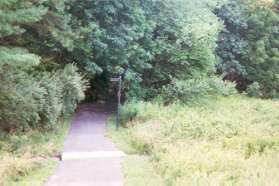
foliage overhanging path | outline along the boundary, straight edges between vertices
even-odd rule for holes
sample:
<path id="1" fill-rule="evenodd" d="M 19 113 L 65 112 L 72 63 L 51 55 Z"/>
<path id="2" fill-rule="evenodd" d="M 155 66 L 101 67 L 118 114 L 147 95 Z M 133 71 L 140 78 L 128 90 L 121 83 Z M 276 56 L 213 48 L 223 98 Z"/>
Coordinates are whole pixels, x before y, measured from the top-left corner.
<path id="1" fill-rule="evenodd" d="M 87 104 L 83 104 L 79 109 L 75 116 L 68 136 L 65 143 L 64 150 L 62 154 L 62 160 L 59 165 L 53 176 L 50 177 L 45 186 L 68 185 L 78 185 L 119 186 L 123 185 L 123 177 L 121 169 L 121 165 L 124 154 L 121 150 L 120 152 L 111 141 L 105 137 L 106 126 L 105 125 L 108 114 L 106 111 L 109 110 L 107 106 L 103 105 Z"/>

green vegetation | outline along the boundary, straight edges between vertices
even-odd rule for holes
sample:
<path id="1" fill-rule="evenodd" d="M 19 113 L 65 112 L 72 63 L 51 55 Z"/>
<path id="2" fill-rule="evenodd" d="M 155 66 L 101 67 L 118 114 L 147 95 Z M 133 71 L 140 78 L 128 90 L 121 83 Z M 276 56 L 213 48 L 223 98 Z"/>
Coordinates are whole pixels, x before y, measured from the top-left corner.
<path id="1" fill-rule="evenodd" d="M 33 130 L 25 133 L 17 133 L 9 134 L 2 132 L 0 134 L 0 185 L 8 186 L 13 185 L 40 185 L 53 173 L 54 169 L 58 163 L 58 156 L 61 152 L 63 147 L 63 143 L 66 135 L 68 133 L 69 123 L 68 121 L 59 121 L 59 124 L 57 130 L 48 132 L 44 131 Z"/>
<path id="2" fill-rule="evenodd" d="M 110 117 L 108 121 L 108 129 L 107 136 L 110 137 L 116 145 L 128 155 L 125 158 L 122 166 L 122 170 L 124 175 L 124 186 L 144 186 L 163 185 L 163 180 L 157 172 L 150 161 L 150 157 L 146 155 L 141 153 L 138 148 L 135 148 L 135 145 L 131 135 L 130 130 L 124 130 L 124 128 L 116 132 L 115 129 L 114 118 Z"/>
<path id="3" fill-rule="evenodd" d="M 278 157 L 279 152 L 278 123 L 279 116 L 277 111 L 279 108 L 279 102 L 270 100 L 260 100 L 239 96 L 225 98 L 221 97 L 214 100 L 208 100 L 207 105 L 195 105 L 187 106 L 179 104 L 174 104 L 166 106 L 159 103 L 143 102 L 134 102 L 126 103 L 122 111 L 122 117 L 125 127 L 121 129 L 119 133 L 111 131 L 112 139 L 118 143 L 120 148 L 131 154 L 136 153 L 149 156 L 150 162 L 155 169 L 152 174 L 156 172 L 161 175 L 164 185 L 276 185 L 278 181 L 279 164 Z M 133 168 L 132 164 L 127 163 L 124 168 L 124 172 Z M 128 174 L 126 179 L 131 180 L 134 175 Z M 140 171 L 140 168 L 134 167 L 136 171 Z"/>
<path id="4" fill-rule="evenodd" d="M 162 180 L 154 170 L 154 168 L 150 163 L 148 158 L 144 156 L 133 155 L 129 155 L 125 160 L 123 164 L 123 172 L 125 176 L 124 183 L 125 186 L 150 186 L 157 185 L 159 186 L 163 184 Z"/>
<path id="5" fill-rule="evenodd" d="M 278 23 L 279 17 L 277 0 L 250 0 L 246 1 L 238 0 L 202 0 L 198 1 L 190 0 L 161 0 L 157 1 L 147 0 L 134 1 L 128 0 L 86 1 L 77 0 L 67 4 L 70 8 L 66 12 L 73 17 L 70 24 L 80 37 L 75 40 L 73 50 L 67 52 L 72 55 L 64 56 L 66 61 L 75 60 L 80 68 L 87 72 L 91 80 L 93 98 L 103 97 L 110 91 L 109 77 L 121 74 L 124 79 L 124 87 L 127 99 L 136 97 L 147 100 L 154 98 L 159 94 L 164 95 L 163 87 L 170 86 L 177 81 L 197 80 L 204 78 L 211 77 L 217 73 L 221 78 L 235 82 L 239 91 L 246 91 L 249 85 L 255 83 L 259 84 L 260 97 L 269 98 L 277 98 L 278 89 Z M 75 26 L 79 25 L 80 30 Z"/>
<path id="6" fill-rule="evenodd" d="M 261 97 L 269 97 L 278 98 L 278 88 L 279 56 L 278 45 L 279 37 L 278 32 L 279 10 L 279 0 L 271 1 L 258 1 L 250 0 L 246 1 L 238 0 L 232 0 L 220 9 L 216 11 L 218 16 L 224 21 L 225 29 L 220 34 L 217 50 L 217 53 L 221 60 L 218 66 L 218 71 L 224 75 L 227 80 L 236 81 L 240 90 L 246 90 L 249 85 L 254 83 L 258 83 L 260 87 Z"/>
<path id="7" fill-rule="evenodd" d="M 23 70 L 7 66 L 0 69 L 0 73 L 3 85 L 0 88 L 0 105 L 3 105 L 0 109 L 0 128 L 6 130 L 6 131 L 19 130 L 25 131 L 31 128 L 51 129 L 57 127 L 57 122 L 60 117 L 68 118 L 73 113 L 78 102 L 79 102 L 85 97 L 83 92 L 86 86 L 86 81 L 83 80 L 81 75 L 77 72 L 77 68 L 72 65 L 67 65 L 64 69 L 53 71 L 55 72 L 47 72 L 35 71 L 31 74 Z"/>
<path id="8" fill-rule="evenodd" d="M 62 117 L 69 117 L 74 111 L 77 104 L 85 97 L 84 92 L 87 83 L 74 65 L 71 64 L 63 65 L 54 64 L 51 60 L 46 63 L 45 58 L 40 56 L 38 52 L 31 53 L 30 51 L 34 50 L 33 46 L 28 40 L 35 39 L 28 35 L 30 27 L 34 28 L 44 20 L 46 14 L 50 13 L 54 14 L 49 7 L 54 6 L 54 1 L 49 4 L 44 1 L 37 2 L 31 1 L 5 0 L 0 2 L 0 13 L 1 17 L 0 24 L 0 38 L 1 42 L 0 51 L 0 77 L 1 81 L 0 92 L 0 130 L 12 131 L 17 130 L 25 131 L 31 128 L 51 129 L 56 127 L 58 119 Z M 24 48 L 26 42 L 30 43 L 28 48 Z M 54 35 L 58 37 L 59 33 Z M 42 24 L 47 27 L 47 24 Z"/>
<path id="9" fill-rule="evenodd" d="M 229 94 L 222 90 L 228 83 L 217 82 L 216 79 L 223 79 L 233 81 L 239 91 L 247 91 L 250 96 L 269 98 L 277 98 L 278 90 L 278 23 L 279 18 L 278 7 L 278 1 L 248 0 L 250 1 L 234 0 L 229 1 L 223 0 L 156 0 L 108 0 L 104 1 L 94 0 L 87 1 L 77 0 L 64 0 L 60 1 L 50 0 L 35 1 L 3 0 L 0 4 L 0 38 L 1 42 L 0 51 L 0 76 L 6 81 L 0 88 L 0 110 L 5 114 L 0 116 L 1 125 L 5 124 L 4 128 L 19 128 L 24 129 L 30 127 L 45 126 L 49 128 L 53 127 L 60 116 L 69 116 L 79 101 L 84 97 L 85 83 L 80 72 L 85 74 L 92 87 L 88 94 L 91 99 L 104 99 L 112 92 L 112 88 L 109 84 L 109 77 L 122 74 L 126 99 L 137 99 L 150 100 L 160 95 L 167 103 L 182 99 L 183 103 L 187 101 L 193 96 L 199 97 L 205 94 L 212 94 L 212 84 L 218 83 L 217 94 Z M 15 109 L 15 105 L 19 105 L 19 109 L 25 108 L 26 112 L 19 111 L 12 115 L 9 111 Z M 26 95 L 27 101 L 22 100 L 22 95 Z M 78 70 L 70 65 L 76 63 Z M 197 82 L 196 87 L 192 86 Z"/>
<path id="10" fill-rule="evenodd" d="M 157 1 L 147 0 L 132 1 L 128 0 L 87 1 L 77 0 L 65 0 L 61 1 L 45 0 L 39 2 L 11 0 L 4 0 L 0 5 L 0 10 L 3 15 L 0 23 L 1 43 L 0 53 L 1 59 L 0 64 L 8 64 L 14 66 L 27 66 L 38 64 L 40 60 L 44 65 L 51 66 L 56 69 L 61 68 L 66 64 L 75 62 L 81 71 L 86 73 L 92 87 L 90 94 L 93 99 L 105 98 L 111 88 L 108 81 L 111 76 L 122 74 L 127 98 L 138 97 L 145 99 L 151 99 L 160 94 L 164 95 L 163 86 L 170 86 L 173 82 L 211 77 L 217 73 L 227 80 L 235 82 L 239 91 L 246 91 L 250 84 L 258 83 L 260 87 L 260 96 L 267 98 L 277 98 L 278 86 L 278 40 L 277 28 L 278 18 L 278 1 L 251 0 L 247 1 L 235 0 L 202 0 L 198 2 L 191 0 L 161 0 Z"/>
<path id="11" fill-rule="evenodd" d="M 223 81 L 222 79 L 215 77 L 207 78 L 209 77 L 206 78 L 192 79 L 181 81 L 177 81 L 174 83 L 170 85 L 163 87 L 163 93 L 162 97 L 164 102 L 166 103 L 177 102 L 181 102 L 185 103 L 190 104 L 193 102 L 199 102 L 202 100 L 206 100 L 209 98 L 215 97 L 219 95 L 226 96 L 235 95 L 237 92 L 235 88 L 235 84 L 227 81 Z"/>
<path id="12" fill-rule="evenodd" d="M 103 100 L 111 98 L 115 87 L 109 81 L 112 76 L 123 76 L 123 94 L 127 102 L 123 109 L 121 122 L 127 127 L 122 134 L 128 138 L 129 144 L 123 146 L 129 151 L 149 154 L 155 169 L 155 173 L 146 157 L 136 156 L 130 157 L 125 166 L 128 170 L 133 159 L 139 166 L 139 173 L 129 170 L 125 174 L 140 174 L 136 180 L 129 180 L 127 184 L 136 182 L 141 177 L 154 177 L 152 183 L 160 185 L 162 180 L 168 185 L 199 184 L 245 184 L 271 185 L 276 183 L 278 162 L 276 160 L 278 146 L 276 114 L 279 95 L 279 0 L 114 0 L 0 0 L 0 110 L 1 158 L 13 167 L 6 170 L 6 163 L 0 165 L 11 180 L 21 179 L 20 175 L 44 164 L 45 172 L 31 174 L 40 176 L 51 169 L 52 164 L 47 164 L 44 158 L 34 164 L 29 162 L 37 162 L 35 151 L 41 150 L 43 154 L 52 154 L 53 150 L 37 136 L 59 135 L 61 127 L 59 120 L 70 118 L 79 102 L 86 97 L 90 100 Z M 238 92 L 257 98 L 274 100 L 259 100 L 239 97 Z M 29 149 L 33 142 L 47 145 Z M 17 154 L 18 149 L 25 149 L 22 158 Z M 33 180 L 28 175 L 22 179 Z M 123 137 L 113 134 L 118 140 Z M 147 169 L 149 173 L 143 173 L 142 169 Z M 154 176 L 156 171 L 161 177 Z"/>
<path id="13" fill-rule="evenodd" d="M 87 82 L 74 64 L 57 64 L 49 54 L 53 54 L 49 49 L 56 51 L 54 44 L 70 48 L 70 42 L 65 35 L 71 32 L 65 27 L 57 27 L 67 23 L 66 15 L 61 14 L 61 6 L 64 2 L 60 3 L 55 1 L 9 0 L 1 0 L 0 5 L 0 76 L 1 83 L 0 88 L 0 185 L 42 185 L 43 181 L 51 174 L 58 160 L 54 160 L 54 156 L 59 154 L 68 128 L 68 123 L 61 122 L 70 118 L 78 103 L 85 98 L 84 92 L 87 87 Z M 52 16 L 52 20 L 48 18 Z M 64 35 L 63 39 L 60 38 Z"/>

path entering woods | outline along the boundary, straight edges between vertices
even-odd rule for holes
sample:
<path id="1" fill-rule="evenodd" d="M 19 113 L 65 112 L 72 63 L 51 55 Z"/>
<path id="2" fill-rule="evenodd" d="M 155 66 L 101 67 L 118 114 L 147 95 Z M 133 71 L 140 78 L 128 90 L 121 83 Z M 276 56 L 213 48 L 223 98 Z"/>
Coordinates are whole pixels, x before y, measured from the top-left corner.
<path id="1" fill-rule="evenodd" d="M 54 173 L 45 184 L 47 186 L 123 186 L 123 177 L 121 169 L 121 165 L 124 155 L 124 153 L 118 149 L 116 147 L 109 139 L 105 137 L 106 123 L 106 119 L 108 115 L 109 107 L 101 104 L 83 104 L 78 110 L 73 120 L 72 125 L 64 146 L 64 151 L 62 155 L 62 160 Z"/>

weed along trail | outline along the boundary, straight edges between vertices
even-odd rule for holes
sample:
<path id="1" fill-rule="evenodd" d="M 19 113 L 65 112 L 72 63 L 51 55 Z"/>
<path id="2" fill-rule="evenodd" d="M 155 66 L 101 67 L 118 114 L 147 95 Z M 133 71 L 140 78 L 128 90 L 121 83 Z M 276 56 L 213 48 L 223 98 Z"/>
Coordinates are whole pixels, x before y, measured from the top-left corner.
<path id="1" fill-rule="evenodd" d="M 83 104 L 78 110 L 73 120 L 72 125 L 64 146 L 64 151 L 61 156 L 61 160 L 55 172 L 44 185 L 47 186 L 123 186 L 123 177 L 121 169 L 122 160 L 125 154 L 116 147 L 109 139 L 105 137 L 106 123 L 108 107 L 100 104 Z"/>

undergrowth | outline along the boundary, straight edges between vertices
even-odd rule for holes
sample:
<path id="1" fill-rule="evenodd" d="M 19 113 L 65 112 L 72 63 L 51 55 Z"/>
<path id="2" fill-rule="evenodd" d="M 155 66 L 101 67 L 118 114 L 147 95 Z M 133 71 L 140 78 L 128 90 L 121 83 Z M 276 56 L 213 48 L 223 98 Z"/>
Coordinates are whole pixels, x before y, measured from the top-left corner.
<path id="1" fill-rule="evenodd" d="M 279 102 L 272 100 L 264 100 L 235 96 L 236 97 L 219 98 L 211 101 L 204 105 L 187 106 L 178 104 L 174 104 L 166 106 L 159 103 L 143 102 L 134 102 L 126 103 L 122 111 L 122 122 L 125 126 L 120 130 L 120 134 L 113 133 L 111 138 L 119 139 L 118 135 L 125 134 L 125 139 L 120 143 L 119 147 L 129 149 L 128 147 L 135 149 L 135 153 L 148 155 L 151 159 L 152 164 L 157 172 L 161 175 L 164 185 L 248 185 L 277 185 L 279 181 L 279 115 L 278 111 L 279 107 Z"/>
<path id="2" fill-rule="evenodd" d="M 24 133 L 20 132 L 9 134 L 5 132 L 0 133 L 0 185 L 8 186 L 13 185 L 42 185 L 42 184 L 52 172 L 57 164 L 57 156 L 61 151 L 63 146 L 63 142 L 68 130 L 69 126 L 69 121 L 60 121 L 57 126 L 57 130 L 46 131 L 32 130 L 28 132 Z"/>

